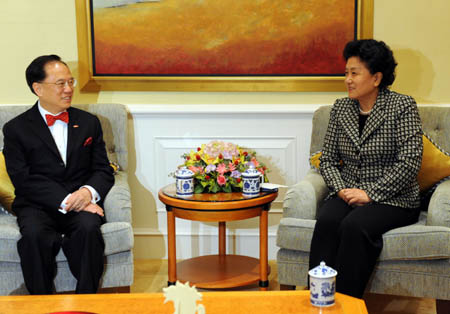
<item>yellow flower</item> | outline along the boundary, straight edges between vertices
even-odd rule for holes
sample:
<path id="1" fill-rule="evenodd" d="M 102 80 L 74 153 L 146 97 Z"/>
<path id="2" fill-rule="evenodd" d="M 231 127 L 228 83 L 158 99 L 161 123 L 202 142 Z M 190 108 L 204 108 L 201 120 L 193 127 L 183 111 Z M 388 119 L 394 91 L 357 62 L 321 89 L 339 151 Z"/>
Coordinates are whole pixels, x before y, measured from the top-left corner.
<path id="1" fill-rule="evenodd" d="M 213 160 L 208 154 L 204 153 L 205 154 L 200 154 L 201 158 L 206 164 L 210 164 L 212 161 Z"/>

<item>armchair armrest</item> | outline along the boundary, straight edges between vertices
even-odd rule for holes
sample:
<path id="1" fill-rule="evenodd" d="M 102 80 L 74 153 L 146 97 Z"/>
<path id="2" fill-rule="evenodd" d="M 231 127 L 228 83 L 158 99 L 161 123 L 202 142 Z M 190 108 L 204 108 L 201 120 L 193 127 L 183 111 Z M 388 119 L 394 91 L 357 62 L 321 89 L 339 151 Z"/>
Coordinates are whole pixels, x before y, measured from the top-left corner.
<path id="1" fill-rule="evenodd" d="M 435 226 L 441 226 L 450 227 L 450 180 L 447 180 L 438 185 L 436 189 L 433 193 L 428 207 L 428 214 L 427 218 L 426 225 Z"/>
<path id="2" fill-rule="evenodd" d="M 314 220 L 316 217 L 316 212 L 319 205 L 327 195 L 328 189 L 321 175 L 317 171 L 310 169 L 303 180 L 294 185 L 288 190 L 284 199 L 283 208 L 283 217 L 288 217 L 304 219 L 310 219 Z"/>
<path id="3" fill-rule="evenodd" d="M 113 186 L 107 195 L 104 202 L 105 217 L 107 222 L 127 222 L 131 223 L 131 202 L 130 191 L 127 179 L 127 173 L 123 171 L 119 171 L 115 176 L 115 182 Z"/>

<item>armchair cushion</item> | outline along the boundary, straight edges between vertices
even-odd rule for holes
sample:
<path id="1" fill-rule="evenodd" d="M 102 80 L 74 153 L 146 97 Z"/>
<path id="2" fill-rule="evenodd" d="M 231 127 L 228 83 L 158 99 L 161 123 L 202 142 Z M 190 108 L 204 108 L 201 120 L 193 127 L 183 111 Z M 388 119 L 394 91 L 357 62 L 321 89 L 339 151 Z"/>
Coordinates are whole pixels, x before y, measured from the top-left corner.
<path id="1" fill-rule="evenodd" d="M 426 223 L 427 226 L 442 226 L 450 228 L 450 179 L 438 185 L 436 189 L 433 193 L 428 207 L 428 215 Z"/>
<path id="2" fill-rule="evenodd" d="M 18 225 L 16 222 L 17 218 L 11 215 L 0 215 L 0 248 L 0 261 L 5 262 L 11 262 L 20 261 L 17 251 L 17 242 L 20 238 L 20 233 Z"/>
<path id="3" fill-rule="evenodd" d="M 428 136 L 424 134 L 423 137 L 423 146 L 424 144 L 422 159 L 422 164 L 418 175 L 418 179 L 421 193 L 431 188 L 437 183 L 446 177 L 450 176 L 450 155 L 432 141 Z"/>
<path id="4" fill-rule="evenodd" d="M 114 185 L 109 192 L 104 201 L 105 215 L 107 222 L 127 222 L 131 224 L 131 200 L 130 191 L 127 179 L 127 173 L 123 171 L 118 171 L 115 177 L 115 181 Z"/>
<path id="5" fill-rule="evenodd" d="M 328 189 L 321 175 L 316 171 L 311 169 L 303 180 L 290 188 L 285 196 L 283 208 L 283 217 L 288 217 L 304 219 L 315 219 L 317 209 L 327 194 L 328 193 Z"/>
<path id="6" fill-rule="evenodd" d="M 14 188 L 13 184 L 12 183 L 6 170 L 5 160 L 4 157 L 3 152 L 0 151 L 0 203 L 3 207 L 5 209 L 10 213 L 13 214 L 11 207 L 15 197 Z"/>
<path id="7" fill-rule="evenodd" d="M 412 225 L 391 230 L 383 235 L 383 249 L 379 258 L 380 261 L 395 260 L 422 260 L 450 258 L 450 234 L 447 227 L 435 226 L 431 227 L 425 226 L 426 215 L 423 215 L 417 224 Z M 310 252 L 310 245 L 316 221 L 314 220 L 290 218 L 282 218 L 278 229 L 277 238 L 277 246 L 291 250 L 306 252 Z"/>
<path id="8" fill-rule="evenodd" d="M 283 248 L 290 250 L 300 251 L 305 252 L 310 252 L 310 245 L 316 221 L 316 220 L 305 219 L 289 218 L 282 218 L 280 221 L 277 232 L 276 243 L 278 247 Z"/>
<path id="9" fill-rule="evenodd" d="M 426 219 L 421 219 L 418 223 L 400 228 L 392 229 L 383 235 L 383 249 L 379 257 L 379 261 L 396 260 L 425 260 L 450 258 L 450 234 L 447 227 L 435 226 L 431 227 L 423 225 Z"/>
<path id="10" fill-rule="evenodd" d="M 133 248 L 133 232 L 130 224 L 126 222 L 108 222 L 103 224 L 101 228 L 102 233 L 105 243 L 105 256 L 111 255 L 117 253 L 129 251 Z M 0 227 L 2 231 L 0 234 L 0 247 L 2 248 L 0 251 L 0 261 L 5 262 L 11 262 L 20 263 L 20 258 L 17 251 L 17 242 L 21 237 L 18 225 L 15 222 L 17 217 L 9 216 L 3 216 L 1 220 Z M 64 255 L 62 250 L 60 250 L 56 258 L 56 262 L 66 261 L 66 257 Z"/>

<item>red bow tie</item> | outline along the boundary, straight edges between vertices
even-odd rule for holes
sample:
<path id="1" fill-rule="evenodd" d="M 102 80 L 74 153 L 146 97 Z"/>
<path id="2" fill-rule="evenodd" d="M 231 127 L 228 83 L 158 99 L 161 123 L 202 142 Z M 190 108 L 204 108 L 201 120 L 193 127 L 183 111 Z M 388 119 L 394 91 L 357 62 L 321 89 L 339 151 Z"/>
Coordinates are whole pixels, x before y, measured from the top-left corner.
<path id="1" fill-rule="evenodd" d="M 60 120 L 66 123 L 68 123 L 69 119 L 68 112 L 63 112 L 58 115 L 55 116 L 47 114 L 45 115 L 47 124 L 49 126 L 55 125 L 54 124 L 56 120 Z"/>

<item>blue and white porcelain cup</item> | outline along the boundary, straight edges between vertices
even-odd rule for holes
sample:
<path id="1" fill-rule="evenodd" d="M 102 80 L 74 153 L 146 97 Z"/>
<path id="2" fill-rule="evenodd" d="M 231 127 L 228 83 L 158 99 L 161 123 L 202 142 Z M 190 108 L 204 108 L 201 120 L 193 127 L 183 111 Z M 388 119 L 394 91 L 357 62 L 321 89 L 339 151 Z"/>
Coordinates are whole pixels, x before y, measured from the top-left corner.
<path id="1" fill-rule="evenodd" d="M 193 179 L 194 173 L 190 170 L 185 167 L 183 167 L 178 169 L 175 173 L 176 181 L 176 192 L 177 196 L 186 197 L 193 196 L 194 192 L 194 181 Z"/>
<path id="2" fill-rule="evenodd" d="M 243 190 L 242 192 L 244 197 L 250 197 L 259 195 L 260 191 L 260 172 L 252 165 L 250 165 L 248 169 L 242 173 L 243 183 Z"/>
<path id="3" fill-rule="evenodd" d="M 331 306 L 335 304 L 335 300 L 336 282 L 337 271 L 328 266 L 322 261 L 319 266 L 314 268 L 308 272 L 310 281 L 310 301 L 313 306 L 322 307 L 326 307 Z"/>

